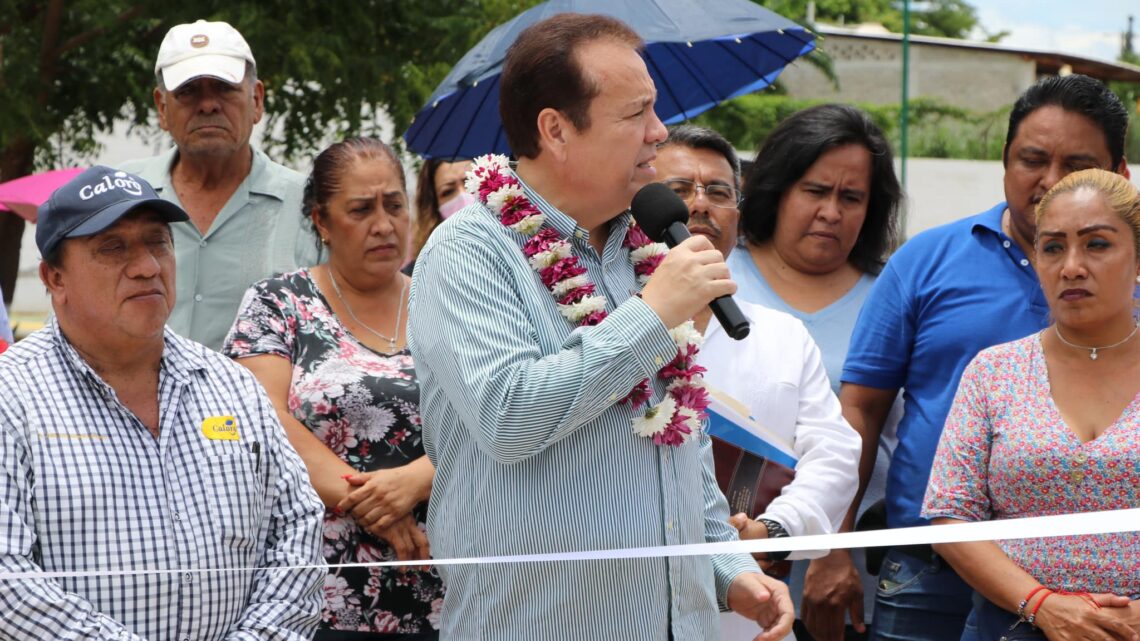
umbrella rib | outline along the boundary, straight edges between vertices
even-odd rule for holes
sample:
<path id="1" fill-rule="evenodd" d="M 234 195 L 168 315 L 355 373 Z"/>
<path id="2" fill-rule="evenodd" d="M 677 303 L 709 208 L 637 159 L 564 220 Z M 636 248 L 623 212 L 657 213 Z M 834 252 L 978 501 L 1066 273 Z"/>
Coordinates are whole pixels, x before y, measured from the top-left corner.
<path id="1" fill-rule="evenodd" d="M 436 128 L 424 149 L 429 150 L 434 146 L 437 139 L 444 129 L 443 125 Z M 457 92 L 456 99 L 449 107 L 447 114 L 444 118 L 443 122 L 446 123 L 447 121 L 458 107 L 462 97 Z M 433 116 L 439 113 L 434 107 L 431 112 Z M 427 123 L 425 123 L 426 128 Z"/>
<path id="2" fill-rule="evenodd" d="M 668 51 L 692 77 L 710 100 L 715 103 L 720 102 L 713 88 L 706 83 L 702 74 L 691 64 L 689 60 L 676 53 L 670 48 L 666 46 L 666 51 Z M 689 119 L 688 110 L 682 107 L 682 113 L 687 121 Z"/>
<path id="3" fill-rule="evenodd" d="M 645 58 L 649 65 L 651 65 L 661 79 L 663 84 L 665 84 L 664 90 L 668 94 L 675 104 L 677 104 L 680 109 L 682 114 L 687 121 L 689 118 L 687 111 L 670 87 L 665 81 L 665 77 L 661 72 L 657 64 L 650 56 L 646 55 Z"/>
<path id="4" fill-rule="evenodd" d="M 482 97 L 473 113 L 477 114 L 481 111 L 487 100 L 492 94 L 498 84 L 501 73 L 494 76 L 490 82 L 493 84 L 485 90 Z M 454 159 L 458 156 L 463 144 L 475 123 L 475 118 L 471 118 L 468 122 L 461 136 L 459 137 L 453 152 L 450 159 Z M 500 127 L 502 127 L 500 120 Z"/>

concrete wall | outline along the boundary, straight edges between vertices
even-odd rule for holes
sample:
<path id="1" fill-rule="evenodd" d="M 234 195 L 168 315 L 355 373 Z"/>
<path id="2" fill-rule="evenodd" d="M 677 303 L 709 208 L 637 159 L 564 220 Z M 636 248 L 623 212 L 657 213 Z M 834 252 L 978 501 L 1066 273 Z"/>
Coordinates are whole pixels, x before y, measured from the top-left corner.
<path id="1" fill-rule="evenodd" d="M 963 108 L 984 112 L 1011 105 L 1021 93 L 1035 81 L 1036 64 L 1014 53 L 961 49 L 918 43 L 911 43 L 910 97 L 932 97 Z M 790 95 L 799 98 L 882 104 L 899 102 L 901 91 L 902 59 L 900 43 L 832 34 L 822 41 L 821 47 L 831 58 L 841 86 L 837 91 L 819 70 L 803 62 L 791 65 L 780 76 Z"/>

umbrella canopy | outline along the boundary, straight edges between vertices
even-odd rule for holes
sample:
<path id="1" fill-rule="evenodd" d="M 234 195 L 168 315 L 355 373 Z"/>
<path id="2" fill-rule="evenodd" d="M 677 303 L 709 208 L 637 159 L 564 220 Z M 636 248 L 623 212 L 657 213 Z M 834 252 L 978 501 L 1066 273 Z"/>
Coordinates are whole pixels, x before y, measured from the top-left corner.
<path id="1" fill-rule="evenodd" d="M 429 158 L 471 158 L 487 153 L 510 153 L 499 115 L 499 78 L 506 52 L 522 30 L 546 18 L 565 12 L 605 14 L 625 22 L 648 44 L 643 55 L 658 92 L 656 113 L 667 125 L 689 119 L 723 101 L 768 87 L 790 61 L 813 50 L 815 37 L 800 26 L 748 0 L 548 0 L 496 28 L 459 61 L 418 114 L 404 137 L 410 148 Z"/>
<path id="2" fill-rule="evenodd" d="M 11 211 L 31 222 L 36 222 L 38 206 L 47 201 L 55 190 L 82 172 L 82 168 L 55 170 L 25 176 L 0 184 L 0 211 Z"/>

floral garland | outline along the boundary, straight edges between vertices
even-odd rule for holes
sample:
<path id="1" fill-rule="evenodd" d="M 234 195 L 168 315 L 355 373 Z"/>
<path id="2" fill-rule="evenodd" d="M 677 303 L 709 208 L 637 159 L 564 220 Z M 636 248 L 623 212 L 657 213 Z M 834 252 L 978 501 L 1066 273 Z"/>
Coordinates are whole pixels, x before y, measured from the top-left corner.
<path id="1" fill-rule="evenodd" d="M 476 159 L 466 178 L 465 188 L 496 215 L 502 224 L 527 237 L 522 249 L 529 263 L 553 296 L 562 315 L 577 326 L 595 326 L 607 317 L 605 296 L 597 294 L 596 286 L 587 279 L 586 270 L 572 253 L 570 243 L 549 226 L 544 228 L 545 216 L 526 196 L 519 181 L 510 170 L 508 159 L 501 155 L 489 155 Z M 701 375 L 706 370 L 695 363 L 702 337 L 689 320 L 669 332 L 678 349 L 675 358 L 656 374 L 667 383 L 666 394 L 660 402 L 632 420 L 633 431 L 640 436 L 649 437 L 658 445 L 678 446 L 698 436 L 710 400 Z M 624 240 L 639 283 L 644 286 L 668 251 L 665 245 L 652 242 L 640 227 L 631 223 Z M 632 405 L 635 414 L 651 397 L 649 379 L 638 383 L 621 402 Z"/>

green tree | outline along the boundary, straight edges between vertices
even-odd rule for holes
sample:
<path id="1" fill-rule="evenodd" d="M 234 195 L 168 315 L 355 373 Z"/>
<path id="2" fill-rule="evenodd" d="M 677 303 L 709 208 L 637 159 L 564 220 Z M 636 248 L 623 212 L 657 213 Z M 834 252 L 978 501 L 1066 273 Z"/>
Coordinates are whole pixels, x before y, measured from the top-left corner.
<path id="1" fill-rule="evenodd" d="M 964 0 L 929 0 L 923 2 L 918 10 L 911 9 L 911 31 L 915 34 L 965 39 L 978 25 L 978 19 L 974 7 Z M 836 24 L 852 24 L 868 22 L 879 22 L 892 32 L 903 32 L 902 0 L 815 0 L 815 21 Z M 793 20 L 802 21 L 806 19 L 808 0 L 755 0 L 760 4 Z"/>
<path id="2" fill-rule="evenodd" d="M 267 142 L 277 154 L 292 157 L 308 152 L 333 126 L 343 133 L 366 131 L 375 124 L 364 121 L 361 115 L 386 111 L 401 133 L 437 84 L 464 52 L 495 26 L 538 0 L 436 0 L 428 3 L 403 0 L 201 0 L 192 4 L 153 0 L 0 0 L 0 167 L 0 183 L 49 167 L 61 149 L 88 158 L 95 150 L 94 136 L 121 121 L 145 122 L 152 108 L 153 66 L 159 45 L 169 26 L 198 19 L 226 20 L 242 31 L 257 58 L 259 75 L 267 86 L 266 113 L 284 132 L 280 139 Z M 9 301 L 14 288 L 24 221 L 15 215 L 0 212 L 0 285 Z"/>

